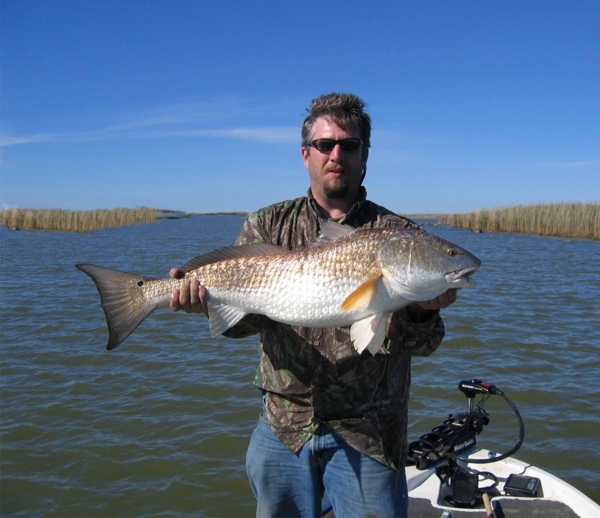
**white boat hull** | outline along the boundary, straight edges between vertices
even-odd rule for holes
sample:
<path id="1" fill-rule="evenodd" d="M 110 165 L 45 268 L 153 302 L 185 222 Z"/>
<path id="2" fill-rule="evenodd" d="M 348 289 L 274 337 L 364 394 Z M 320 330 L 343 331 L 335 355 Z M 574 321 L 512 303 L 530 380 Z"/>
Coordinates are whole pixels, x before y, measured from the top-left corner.
<path id="1" fill-rule="evenodd" d="M 490 491 L 491 505 L 498 518 L 503 516 L 518 517 L 531 517 L 533 510 L 539 516 L 578 516 L 582 518 L 600 518 L 600 506 L 577 489 L 552 474 L 511 457 L 497 462 L 482 464 L 476 463 L 468 464 L 469 468 L 482 472 L 491 472 L 498 478 L 498 484 L 494 491 Z M 484 511 L 483 505 L 473 509 L 453 507 L 447 500 L 452 490 L 446 485 L 442 485 L 435 471 L 435 466 L 420 471 L 414 466 L 408 466 L 406 470 L 410 502 L 409 515 L 413 518 L 429 516 L 438 518 L 444 516 L 456 518 L 478 512 L 480 517 Z M 520 497 L 506 496 L 503 491 L 505 482 L 511 474 L 533 477 L 540 479 L 543 497 Z M 494 455 L 489 450 L 474 448 L 459 455 L 465 458 L 489 458 Z M 481 488 L 492 484 L 488 479 L 480 483 Z M 458 464 L 464 467 L 464 462 Z"/>

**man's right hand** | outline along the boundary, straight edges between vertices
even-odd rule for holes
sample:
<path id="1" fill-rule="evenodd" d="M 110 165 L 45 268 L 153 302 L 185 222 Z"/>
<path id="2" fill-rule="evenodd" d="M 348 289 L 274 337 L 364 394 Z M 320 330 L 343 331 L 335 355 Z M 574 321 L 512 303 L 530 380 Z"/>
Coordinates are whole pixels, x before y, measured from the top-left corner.
<path id="1" fill-rule="evenodd" d="M 175 289 L 171 296 L 169 305 L 171 310 L 176 311 L 182 310 L 187 313 L 203 313 L 208 316 L 207 293 L 205 287 L 200 284 L 196 279 L 186 279 L 180 289 Z M 184 277 L 184 273 L 176 268 L 170 269 L 170 277 L 176 279 L 180 279 Z"/>

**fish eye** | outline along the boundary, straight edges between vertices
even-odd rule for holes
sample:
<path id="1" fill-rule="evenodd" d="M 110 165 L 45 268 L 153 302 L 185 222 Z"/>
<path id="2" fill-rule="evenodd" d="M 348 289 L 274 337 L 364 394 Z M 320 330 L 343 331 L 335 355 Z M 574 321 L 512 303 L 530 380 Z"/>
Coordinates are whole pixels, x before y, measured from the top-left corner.
<path id="1" fill-rule="evenodd" d="M 448 255 L 452 257 L 458 255 L 458 251 L 455 249 L 449 249 L 448 251 Z"/>
<path id="2" fill-rule="evenodd" d="M 143 287 L 144 282 L 140 280 L 140 281 L 137 282 L 137 285 L 141 287 L 142 285 Z"/>

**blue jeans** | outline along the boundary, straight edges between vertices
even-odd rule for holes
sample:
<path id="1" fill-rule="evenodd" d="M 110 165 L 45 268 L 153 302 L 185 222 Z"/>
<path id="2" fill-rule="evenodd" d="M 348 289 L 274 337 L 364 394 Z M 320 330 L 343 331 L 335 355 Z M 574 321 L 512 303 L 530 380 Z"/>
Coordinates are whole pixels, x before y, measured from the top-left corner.
<path id="1" fill-rule="evenodd" d="M 325 492 L 338 518 L 370 517 L 383 517 L 398 518 L 407 516 L 408 499 L 406 478 L 404 470 L 396 472 L 350 447 L 329 428 L 323 424 L 298 453 L 292 454 L 272 432 L 269 425 L 260 419 L 252 435 L 246 458 L 247 471 L 251 486 L 257 501 L 257 517 L 289 518 L 293 517 L 316 518 L 322 515 L 322 503 Z"/>

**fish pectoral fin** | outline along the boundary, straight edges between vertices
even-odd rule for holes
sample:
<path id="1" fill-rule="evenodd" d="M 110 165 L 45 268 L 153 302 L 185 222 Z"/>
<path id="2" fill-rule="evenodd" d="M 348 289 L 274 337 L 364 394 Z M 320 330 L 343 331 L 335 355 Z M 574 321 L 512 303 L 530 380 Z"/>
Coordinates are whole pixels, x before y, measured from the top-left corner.
<path id="1" fill-rule="evenodd" d="M 371 302 L 377 295 L 377 284 L 383 276 L 375 276 L 364 282 L 349 295 L 342 303 L 341 308 L 345 311 L 357 311 L 366 310 L 369 306 Z"/>
<path id="2" fill-rule="evenodd" d="M 383 344 L 386 335 L 388 318 L 388 314 L 376 314 L 354 323 L 351 327 L 350 332 L 351 337 L 355 349 L 360 355 L 366 348 L 374 356 Z"/>
<path id="3" fill-rule="evenodd" d="M 247 313 L 234 307 L 209 299 L 208 301 L 209 319 L 209 327 L 211 336 L 215 337 L 221 334 L 239 322 Z"/>

